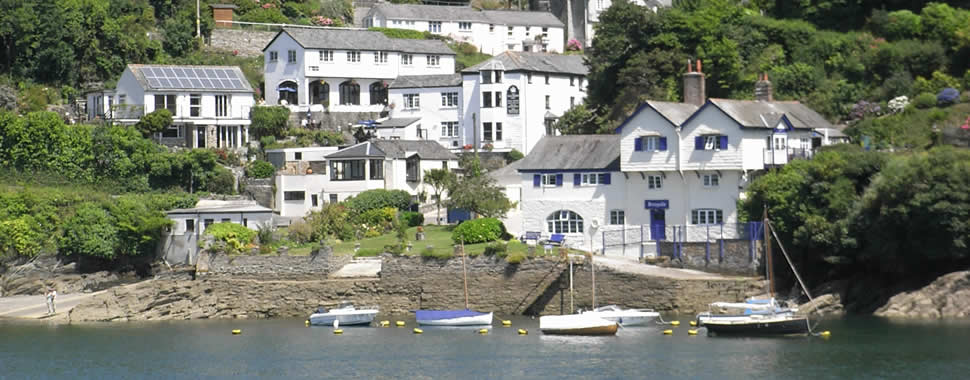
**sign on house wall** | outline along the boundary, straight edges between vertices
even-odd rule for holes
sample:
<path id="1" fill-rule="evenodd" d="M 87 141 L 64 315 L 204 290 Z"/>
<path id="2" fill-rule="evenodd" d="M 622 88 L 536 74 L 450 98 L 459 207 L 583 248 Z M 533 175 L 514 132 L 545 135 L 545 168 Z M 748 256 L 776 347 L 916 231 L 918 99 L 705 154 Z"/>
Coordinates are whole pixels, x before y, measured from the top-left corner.
<path id="1" fill-rule="evenodd" d="M 669 200 L 646 200 L 645 203 L 645 208 L 648 209 L 668 209 L 669 207 Z"/>

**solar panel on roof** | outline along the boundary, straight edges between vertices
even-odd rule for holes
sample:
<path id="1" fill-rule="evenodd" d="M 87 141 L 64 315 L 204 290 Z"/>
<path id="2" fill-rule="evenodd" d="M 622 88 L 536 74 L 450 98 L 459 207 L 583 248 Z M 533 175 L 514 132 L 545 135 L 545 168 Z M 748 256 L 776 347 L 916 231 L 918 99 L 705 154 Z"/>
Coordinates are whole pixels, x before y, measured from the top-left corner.
<path id="1" fill-rule="evenodd" d="M 222 70 L 221 69 L 217 70 L 214 70 L 219 79 L 225 79 L 229 78 L 229 77 L 226 72 L 226 70 Z"/>
<path id="2" fill-rule="evenodd" d="M 185 73 L 183 69 L 181 68 L 174 68 L 175 76 L 179 78 L 181 78 L 185 77 Z"/>
<path id="3" fill-rule="evenodd" d="M 224 87 L 221 81 L 222 80 L 214 79 L 212 81 L 214 88 L 223 89 Z"/>
<path id="4" fill-rule="evenodd" d="M 151 77 L 153 78 L 147 78 L 149 85 L 154 88 L 159 88 L 161 85 L 158 79 Z"/>
<path id="5" fill-rule="evenodd" d="M 174 70 L 171 68 L 165 67 L 167 68 L 163 68 L 165 75 L 169 77 L 174 77 L 176 76 Z"/>
<path id="6" fill-rule="evenodd" d="M 191 83 L 193 88 L 201 88 L 202 86 L 201 82 L 199 79 L 195 78 L 190 78 Z"/>
<path id="7" fill-rule="evenodd" d="M 244 87 L 240 81 L 234 79 L 230 81 L 233 89 L 243 89 Z"/>
<path id="8" fill-rule="evenodd" d="M 168 78 L 159 78 L 159 80 L 164 88 L 169 88 L 174 87 Z"/>
<path id="9" fill-rule="evenodd" d="M 206 88 L 208 89 L 213 88 L 213 85 L 212 85 L 210 80 L 208 79 L 202 78 L 200 80 L 202 84 L 201 88 Z"/>

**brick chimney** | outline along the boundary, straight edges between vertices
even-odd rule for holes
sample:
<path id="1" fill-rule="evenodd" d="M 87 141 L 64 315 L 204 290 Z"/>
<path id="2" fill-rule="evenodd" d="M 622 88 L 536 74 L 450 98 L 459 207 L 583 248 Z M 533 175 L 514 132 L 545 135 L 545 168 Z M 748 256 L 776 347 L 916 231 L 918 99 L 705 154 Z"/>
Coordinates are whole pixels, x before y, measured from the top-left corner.
<path id="1" fill-rule="evenodd" d="M 684 75 L 684 102 L 700 106 L 704 104 L 706 100 L 705 81 L 705 76 L 702 71 L 701 59 L 696 61 L 696 71 L 690 60 L 688 60 L 688 67 L 687 71 Z"/>
<path id="2" fill-rule="evenodd" d="M 754 89 L 754 95 L 756 100 L 760 101 L 769 102 L 773 102 L 773 88 L 771 83 L 768 79 L 767 73 L 763 73 L 765 74 L 760 74 L 759 79 L 755 84 Z"/>

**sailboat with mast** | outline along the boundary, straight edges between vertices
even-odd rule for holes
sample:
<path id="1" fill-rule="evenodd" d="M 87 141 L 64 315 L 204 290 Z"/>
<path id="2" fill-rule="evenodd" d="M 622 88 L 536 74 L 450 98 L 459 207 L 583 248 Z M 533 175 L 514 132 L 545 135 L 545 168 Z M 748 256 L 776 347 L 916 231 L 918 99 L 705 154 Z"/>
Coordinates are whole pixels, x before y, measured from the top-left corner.
<path id="1" fill-rule="evenodd" d="M 585 313 L 580 314 L 556 315 L 544 316 L 540 317 L 540 329 L 544 334 L 555 335 L 616 335 L 619 325 L 617 321 L 604 318 L 598 315 Z M 573 310 L 573 280 L 572 260 L 569 258 L 570 300 L 570 309 Z M 592 294 L 593 304 L 595 309 L 595 269 L 592 264 L 593 255 L 590 255 L 591 273 L 593 285 Z"/>
<path id="2" fill-rule="evenodd" d="M 462 259 L 462 265 L 464 284 L 465 310 L 415 310 L 416 320 L 419 325 L 438 326 L 488 326 L 492 324 L 493 312 L 484 313 L 475 311 L 469 309 L 468 296 L 468 292 L 467 271 L 465 265 L 465 253 L 463 244 L 461 245 Z"/>
<path id="3" fill-rule="evenodd" d="M 769 299 L 749 299 L 744 302 L 715 302 L 709 305 L 711 310 L 697 315 L 697 326 L 706 328 L 709 335 L 805 335 L 811 333 L 811 326 L 807 316 L 798 314 L 796 308 L 783 307 L 778 304 L 774 296 L 774 280 L 772 264 L 771 243 L 771 236 L 777 241 L 787 262 L 791 268 L 803 290 L 811 301 L 811 296 L 777 236 L 767 217 L 767 210 L 765 210 L 764 217 L 765 258 L 766 274 L 768 281 Z"/>

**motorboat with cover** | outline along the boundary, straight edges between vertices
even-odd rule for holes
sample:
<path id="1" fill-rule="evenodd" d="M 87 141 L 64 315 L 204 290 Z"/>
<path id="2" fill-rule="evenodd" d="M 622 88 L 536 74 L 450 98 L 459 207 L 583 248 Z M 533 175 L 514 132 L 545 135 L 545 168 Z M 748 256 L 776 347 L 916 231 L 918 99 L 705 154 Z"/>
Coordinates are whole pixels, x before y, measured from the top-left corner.
<path id="1" fill-rule="evenodd" d="M 659 313 L 649 309 L 625 309 L 615 305 L 609 305 L 596 308 L 592 310 L 580 312 L 583 315 L 594 316 L 615 322 L 625 327 L 630 326 L 634 326 L 645 325 L 653 321 L 659 317 Z"/>
<path id="2" fill-rule="evenodd" d="M 337 308 L 327 309 L 321 307 L 308 318 L 311 325 L 333 325 L 335 320 L 341 325 L 355 325 L 370 324 L 374 319 L 379 311 L 377 307 L 370 307 L 359 309 L 349 302 L 342 302 Z"/>
<path id="3" fill-rule="evenodd" d="M 420 325 L 441 326 L 483 326 L 492 324 L 493 312 L 483 313 L 466 309 L 464 310 L 419 310 L 415 311 L 417 323 Z"/>
<path id="4" fill-rule="evenodd" d="M 768 299 L 750 299 L 743 303 L 715 302 L 710 304 L 710 311 L 696 315 L 698 327 L 706 327 L 709 335 L 803 335 L 809 333 L 809 325 L 806 316 L 796 315 L 797 309 L 780 307 L 772 297 Z"/>
<path id="5" fill-rule="evenodd" d="M 540 317 L 540 329 L 544 334 L 555 335 L 616 335 L 619 326 L 617 322 L 591 315 L 583 314 L 571 314 L 569 315 L 553 315 Z"/>

